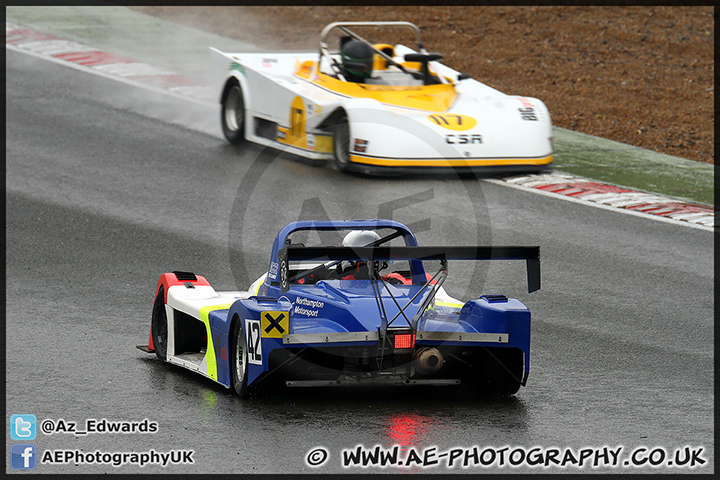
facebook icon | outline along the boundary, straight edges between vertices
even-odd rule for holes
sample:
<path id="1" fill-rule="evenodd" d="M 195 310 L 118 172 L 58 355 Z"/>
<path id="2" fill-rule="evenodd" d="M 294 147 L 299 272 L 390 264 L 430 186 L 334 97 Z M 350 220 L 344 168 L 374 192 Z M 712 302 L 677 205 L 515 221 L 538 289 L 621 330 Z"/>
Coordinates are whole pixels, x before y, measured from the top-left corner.
<path id="1" fill-rule="evenodd" d="M 36 447 L 32 444 L 15 444 L 11 446 L 11 468 L 15 470 L 32 470 L 36 468 Z"/>

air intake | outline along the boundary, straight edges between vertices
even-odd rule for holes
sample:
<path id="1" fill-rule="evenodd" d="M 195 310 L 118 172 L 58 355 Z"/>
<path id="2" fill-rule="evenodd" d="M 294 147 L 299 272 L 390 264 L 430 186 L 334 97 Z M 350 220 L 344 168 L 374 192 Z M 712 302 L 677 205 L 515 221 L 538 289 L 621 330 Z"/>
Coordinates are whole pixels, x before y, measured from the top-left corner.
<path id="1" fill-rule="evenodd" d="M 179 281 L 197 281 L 197 278 L 195 274 L 191 272 L 175 271 L 171 272 L 174 273 Z"/>
<path id="2" fill-rule="evenodd" d="M 508 298 L 504 295 L 484 295 L 479 298 L 484 298 L 487 302 L 492 303 L 503 302 L 507 302 Z"/>

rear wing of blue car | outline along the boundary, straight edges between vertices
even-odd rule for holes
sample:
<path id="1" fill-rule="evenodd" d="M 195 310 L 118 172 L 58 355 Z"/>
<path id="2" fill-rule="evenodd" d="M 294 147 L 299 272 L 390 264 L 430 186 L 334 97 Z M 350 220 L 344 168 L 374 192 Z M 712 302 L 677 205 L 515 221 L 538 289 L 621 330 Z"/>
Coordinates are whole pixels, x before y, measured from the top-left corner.
<path id="1" fill-rule="evenodd" d="M 528 292 L 533 292 L 540 289 L 540 255 L 538 246 L 383 246 L 349 247 L 308 247 L 290 244 L 278 252 L 281 277 L 281 288 L 284 293 L 289 287 L 289 261 L 317 261 L 321 262 L 395 260 L 440 260 L 445 266 L 448 260 L 526 260 Z"/>

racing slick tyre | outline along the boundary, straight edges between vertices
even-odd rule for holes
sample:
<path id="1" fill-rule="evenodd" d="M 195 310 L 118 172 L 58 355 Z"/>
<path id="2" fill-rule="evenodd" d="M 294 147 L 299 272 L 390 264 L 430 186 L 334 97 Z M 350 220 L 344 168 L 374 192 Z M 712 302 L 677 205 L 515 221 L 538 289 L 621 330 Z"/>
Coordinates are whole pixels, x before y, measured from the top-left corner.
<path id="1" fill-rule="evenodd" d="M 344 172 L 348 172 L 350 167 L 350 132 L 348 120 L 346 115 L 342 115 L 334 128 L 333 142 L 334 150 L 334 157 L 336 165 L 339 171 Z"/>
<path id="2" fill-rule="evenodd" d="M 521 350 L 517 349 L 506 349 L 486 349 L 485 375 L 485 381 L 482 387 L 484 393 L 497 396 L 509 396 L 517 393 L 520 387 L 524 369 L 523 354 Z"/>
<path id="3" fill-rule="evenodd" d="M 227 140 L 232 144 L 238 145 L 245 141 L 245 109 L 243 92 L 241 87 L 236 79 L 231 79 L 226 86 L 224 95 L 221 104 L 221 120 L 223 133 Z"/>
<path id="4" fill-rule="evenodd" d="M 157 294 L 153 307 L 151 325 L 152 333 L 153 347 L 157 357 L 162 361 L 166 361 L 168 336 L 168 331 L 167 318 L 164 301 L 164 287 L 161 286 Z"/>
<path id="5" fill-rule="evenodd" d="M 520 349 L 500 348 L 489 348 L 483 347 L 481 355 L 475 355 L 461 377 L 464 391 L 472 395 L 480 397 L 490 396 L 499 397 L 506 397 L 515 394 L 520 388 L 524 370 L 524 360 L 523 353 Z"/>
<path id="6" fill-rule="evenodd" d="M 242 398 L 247 398 L 251 392 L 251 388 L 247 385 L 248 363 L 248 356 L 244 331 L 242 327 L 242 321 L 238 318 L 235 322 L 233 329 L 232 340 L 232 362 L 231 366 L 232 374 L 232 383 L 236 394 Z"/>

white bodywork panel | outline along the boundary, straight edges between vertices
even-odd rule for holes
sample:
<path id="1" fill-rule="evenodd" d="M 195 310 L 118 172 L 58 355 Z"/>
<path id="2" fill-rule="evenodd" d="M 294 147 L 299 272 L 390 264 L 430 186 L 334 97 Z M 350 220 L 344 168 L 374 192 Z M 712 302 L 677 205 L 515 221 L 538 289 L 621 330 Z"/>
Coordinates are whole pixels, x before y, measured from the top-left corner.
<path id="1" fill-rule="evenodd" d="M 238 299 L 247 298 L 252 294 L 248 291 L 216 292 L 211 286 L 199 285 L 189 288 L 183 285 L 175 285 L 168 288 L 166 308 L 168 342 L 166 356 L 168 362 L 179 365 L 209 377 L 207 363 L 206 352 L 175 355 L 175 312 L 179 311 L 187 314 L 201 322 L 201 309 L 207 307 L 222 307 L 227 308 Z M 208 342 L 211 338 L 210 325 L 204 321 Z"/>
<path id="2" fill-rule="evenodd" d="M 351 146 L 356 138 L 366 143 L 362 156 L 383 159 L 413 160 L 454 159 L 461 160 L 545 158 L 552 155 L 551 124 L 549 112 L 543 102 L 535 98 L 510 96 L 470 78 L 458 81 L 458 72 L 436 61 L 429 63 L 431 70 L 454 85 L 456 96 L 449 110 L 438 112 L 381 103 L 373 98 L 354 98 L 328 89 L 295 74 L 304 61 L 313 61 L 317 65 L 318 53 L 226 53 L 213 49 L 225 63 L 225 81 L 228 77 L 228 66 L 235 64 L 229 71 L 229 76 L 237 79 L 245 93 L 245 114 L 246 138 L 252 142 L 284 149 L 292 153 L 315 159 L 333 159 L 332 151 L 315 151 L 315 136 L 332 135 L 331 131 L 318 129 L 322 122 L 339 107 L 347 112 L 351 128 Z M 255 134 L 256 117 L 277 124 L 278 130 L 291 127 L 291 105 L 297 97 L 301 97 L 305 112 L 304 133 L 308 136 L 307 144 L 291 145 Z M 412 85 L 411 77 L 394 67 L 373 74 L 376 78 L 365 84 Z M 429 117 L 434 114 L 471 117 L 476 123 L 471 129 L 450 129 Z M 396 45 L 394 60 L 402 62 L 405 54 L 415 52 L 408 47 Z M 324 56 L 320 71 L 330 73 L 329 61 Z M 424 95 L 420 84 L 417 95 Z M 533 112 L 525 115 L 522 110 Z"/>

